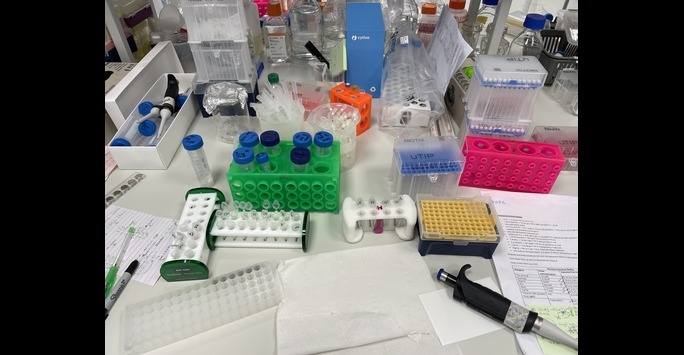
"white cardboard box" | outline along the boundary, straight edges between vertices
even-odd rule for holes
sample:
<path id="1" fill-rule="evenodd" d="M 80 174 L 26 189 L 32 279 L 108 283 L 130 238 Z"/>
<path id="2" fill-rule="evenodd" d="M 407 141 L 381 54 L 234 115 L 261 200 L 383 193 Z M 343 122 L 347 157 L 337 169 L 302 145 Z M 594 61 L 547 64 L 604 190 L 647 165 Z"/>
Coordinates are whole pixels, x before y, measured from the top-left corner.
<path id="1" fill-rule="evenodd" d="M 169 41 L 163 41 L 156 45 L 140 62 L 112 88 L 105 94 L 105 109 L 111 118 L 117 129 L 120 129 L 126 119 L 135 109 L 140 101 L 140 99 L 162 74 L 167 73 L 184 73 L 181 63 L 171 42 Z"/>
<path id="2" fill-rule="evenodd" d="M 179 147 L 189 127 L 197 115 L 199 107 L 191 91 L 183 105 L 173 118 L 166 121 L 168 128 L 164 134 L 159 138 L 156 145 L 148 146 L 111 146 L 112 141 L 123 136 L 134 125 L 136 120 L 142 116 L 137 109 L 130 114 L 109 143 L 108 147 L 119 168 L 123 170 L 135 169 L 148 170 L 160 170 L 167 169 Z M 167 87 L 167 73 L 163 73 L 143 96 L 139 96 L 134 107 L 145 100 L 153 103 L 161 102 Z M 179 92 L 184 93 L 192 87 L 192 83 L 195 73 L 172 73 L 177 79 L 179 83 Z"/>

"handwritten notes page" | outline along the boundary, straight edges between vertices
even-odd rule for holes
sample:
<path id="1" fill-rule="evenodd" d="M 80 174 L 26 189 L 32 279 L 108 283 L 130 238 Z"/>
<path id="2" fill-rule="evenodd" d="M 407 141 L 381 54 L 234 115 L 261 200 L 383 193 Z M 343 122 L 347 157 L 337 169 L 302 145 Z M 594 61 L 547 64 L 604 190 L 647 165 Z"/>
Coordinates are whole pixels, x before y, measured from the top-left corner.
<path id="1" fill-rule="evenodd" d="M 172 240 L 172 233 L 177 229 L 178 220 L 159 217 L 113 205 L 105 209 L 105 274 L 114 262 L 125 238 L 128 237 L 127 231 L 132 225 L 136 231 L 124 256 L 121 266 L 117 275 L 117 279 L 123 274 L 128 264 L 137 259 L 140 265 L 131 279 L 153 286 L 160 277 L 160 268 L 167 256 Z"/>

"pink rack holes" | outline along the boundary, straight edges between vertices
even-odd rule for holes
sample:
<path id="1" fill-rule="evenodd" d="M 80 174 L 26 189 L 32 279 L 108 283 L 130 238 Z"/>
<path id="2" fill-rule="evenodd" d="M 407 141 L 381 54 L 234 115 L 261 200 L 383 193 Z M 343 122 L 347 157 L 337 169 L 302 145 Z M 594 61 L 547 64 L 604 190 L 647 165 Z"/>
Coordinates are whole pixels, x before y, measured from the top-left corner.
<path id="1" fill-rule="evenodd" d="M 466 163 L 460 179 L 459 186 L 467 186 L 520 192 L 549 193 L 565 162 L 560 146 L 554 144 L 519 141 L 493 138 L 466 136 L 462 151 L 465 157 Z"/>

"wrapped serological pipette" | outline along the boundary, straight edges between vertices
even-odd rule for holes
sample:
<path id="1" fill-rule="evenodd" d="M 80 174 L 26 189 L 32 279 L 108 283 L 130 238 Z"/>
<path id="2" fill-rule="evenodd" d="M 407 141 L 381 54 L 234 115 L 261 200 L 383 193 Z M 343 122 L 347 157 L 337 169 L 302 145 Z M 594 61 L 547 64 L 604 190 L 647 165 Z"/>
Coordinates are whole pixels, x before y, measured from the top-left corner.
<path id="1" fill-rule="evenodd" d="M 303 130 L 305 109 L 301 102 L 298 98 L 296 92 L 292 92 L 286 88 L 288 85 L 276 85 L 269 87 L 265 87 L 257 97 L 258 103 L 250 103 L 250 105 L 255 111 L 259 120 L 262 131 L 271 130 L 277 131 L 281 136 L 290 137 L 296 133 Z"/>

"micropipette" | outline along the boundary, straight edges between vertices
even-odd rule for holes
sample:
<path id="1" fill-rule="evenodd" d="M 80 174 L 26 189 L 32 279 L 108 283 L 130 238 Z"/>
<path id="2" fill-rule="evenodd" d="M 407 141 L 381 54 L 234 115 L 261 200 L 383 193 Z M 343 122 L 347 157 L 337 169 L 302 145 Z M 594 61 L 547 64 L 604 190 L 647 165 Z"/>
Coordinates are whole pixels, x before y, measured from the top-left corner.
<path id="1" fill-rule="evenodd" d="M 168 83 L 166 91 L 164 97 L 160 106 L 160 111 L 161 121 L 158 133 L 156 138 L 160 138 L 162 133 L 163 128 L 167 119 L 176 111 L 176 100 L 179 96 L 179 85 L 178 81 L 175 76 L 171 74 L 167 74 Z"/>
<path id="2" fill-rule="evenodd" d="M 105 299 L 107 298 L 111 290 L 114 285 L 119 268 L 122 262 L 128 246 L 136 230 L 133 226 L 128 228 L 127 235 L 125 238 L 124 243 L 118 254 L 117 258 L 114 263 L 109 269 L 105 279 Z"/>

